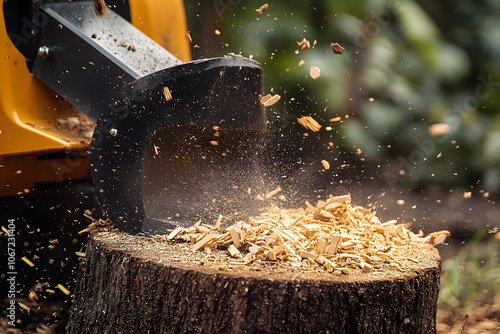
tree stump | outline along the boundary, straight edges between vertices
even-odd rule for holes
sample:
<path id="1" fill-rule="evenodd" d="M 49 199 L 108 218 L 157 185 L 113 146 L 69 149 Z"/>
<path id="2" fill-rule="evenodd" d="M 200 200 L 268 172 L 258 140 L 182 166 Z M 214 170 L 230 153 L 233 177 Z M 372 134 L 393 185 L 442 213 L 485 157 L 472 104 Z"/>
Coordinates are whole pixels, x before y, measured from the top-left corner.
<path id="1" fill-rule="evenodd" d="M 67 329 L 69 333 L 435 333 L 441 262 L 438 252 L 433 246 L 426 244 L 408 246 L 408 257 L 413 260 L 405 262 L 405 266 L 351 275 L 335 275 L 319 267 L 309 266 L 298 268 L 275 263 L 256 263 L 249 265 L 240 265 L 221 255 L 210 261 L 204 252 L 182 252 L 176 244 L 160 244 L 147 237 L 133 236 L 119 232 L 97 232 L 90 235 L 85 262 L 81 268 Z"/>

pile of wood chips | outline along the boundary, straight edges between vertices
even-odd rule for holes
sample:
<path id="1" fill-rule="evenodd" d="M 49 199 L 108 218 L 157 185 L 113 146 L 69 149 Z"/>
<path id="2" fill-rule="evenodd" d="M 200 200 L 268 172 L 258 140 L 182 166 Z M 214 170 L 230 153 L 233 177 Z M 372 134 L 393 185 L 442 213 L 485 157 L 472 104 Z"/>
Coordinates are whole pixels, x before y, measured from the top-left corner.
<path id="1" fill-rule="evenodd" d="M 371 210 L 358 206 L 352 206 L 350 195 L 329 197 L 326 201 L 319 201 L 317 205 L 313 206 L 306 202 L 306 207 L 298 209 L 281 209 L 274 207 L 259 216 L 251 218 L 246 222 L 240 221 L 224 230 L 220 229 L 221 215 L 214 226 L 198 223 L 188 228 L 177 227 L 167 236 L 154 236 L 159 241 L 181 241 L 188 244 L 181 249 L 187 251 L 204 251 L 210 254 L 214 248 L 225 249 L 235 260 L 234 264 L 248 264 L 254 261 L 288 261 L 294 266 L 301 266 L 306 261 L 323 267 L 328 270 L 339 270 L 344 273 L 349 273 L 349 269 L 357 268 L 368 274 L 379 263 L 398 263 L 404 256 L 401 246 L 409 246 L 416 243 L 429 243 L 435 245 L 443 242 L 451 234 L 447 231 L 436 232 L 424 237 L 421 230 L 417 235 L 408 229 L 410 224 L 403 224 L 393 220 L 382 223 Z M 418 263 L 418 259 L 405 259 Z"/>

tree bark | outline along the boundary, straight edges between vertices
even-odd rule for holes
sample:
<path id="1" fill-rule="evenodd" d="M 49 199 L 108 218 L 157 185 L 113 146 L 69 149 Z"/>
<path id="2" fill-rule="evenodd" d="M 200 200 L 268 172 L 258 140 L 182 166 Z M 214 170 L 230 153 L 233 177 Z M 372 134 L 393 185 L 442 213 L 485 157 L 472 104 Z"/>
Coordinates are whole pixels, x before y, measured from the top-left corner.
<path id="1" fill-rule="evenodd" d="M 192 264 L 167 258 L 161 246 L 146 247 L 141 238 L 116 232 L 99 232 L 91 235 L 88 242 L 86 260 L 81 269 L 67 329 L 67 333 L 435 333 L 441 262 L 437 249 L 427 245 L 420 247 L 416 255 L 421 259 L 409 270 L 395 270 L 379 275 L 368 274 L 335 276 L 330 273 L 271 273 L 241 269 L 236 271 L 199 264 L 194 260 Z"/>

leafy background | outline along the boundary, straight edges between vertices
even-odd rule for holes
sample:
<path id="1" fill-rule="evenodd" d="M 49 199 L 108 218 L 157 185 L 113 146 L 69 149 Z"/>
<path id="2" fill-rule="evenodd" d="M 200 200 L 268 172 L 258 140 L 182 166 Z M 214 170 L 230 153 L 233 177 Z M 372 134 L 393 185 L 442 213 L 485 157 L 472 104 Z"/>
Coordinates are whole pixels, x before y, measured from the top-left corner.
<path id="1" fill-rule="evenodd" d="M 186 4 L 190 32 L 193 42 L 194 58 L 220 56 L 232 51 L 262 62 L 265 75 L 265 90 L 282 96 L 279 103 L 268 109 L 270 123 L 291 141 L 300 141 L 304 129 L 295 123 L 297 117 L 311 115 L 325 126 L 315 138 L 324 147 L 333 142 L 334 165 L 339 169 L 345 166 L 384 178 L 390 184 L 399 184 L 412 188 L 425 188 L 481 190 L 500 193 L 500 114 L 499 110 L 500 68 L 498 61 L 500 54 L 500 2 L 492 0 L 472 1 L 461 0 L 441 2 L 404 0 L 305 1 L 269 2 L 269 9 L 261 15 L 255 11 L 265 2 L 249 0 L 217 0 Z M 449 124 L 449 132 L 435 137 L 429 133 L 429 126 L 437 123 Z M 304 38 L 317 45 L 305 52 L 299 51 L 296 43 Z M 344 55 L 335 55 L 330 48 L 331 42 L 339 42 L 345 49 Z M 321 68 L 321 77 L 314 81 L 309 75 L 310 65 Z M 282 156 L 300 160 L 293 152 L 283 151 Z M 342 115 L 343 122 L 329 123 L 328 119 Z M 306 63 L 298 67 L 300 59 Z M 331 132 L 325 129 L 330 124 Z"/>

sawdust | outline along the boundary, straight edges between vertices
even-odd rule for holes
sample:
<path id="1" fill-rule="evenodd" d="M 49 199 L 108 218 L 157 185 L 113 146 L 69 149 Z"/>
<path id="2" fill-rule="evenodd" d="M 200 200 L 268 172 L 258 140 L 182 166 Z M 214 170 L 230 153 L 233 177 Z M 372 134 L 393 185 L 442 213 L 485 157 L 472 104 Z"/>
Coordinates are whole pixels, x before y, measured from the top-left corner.
<path id="1" fill-rule="evenodd" d="M 429 261 L 438 259 L 437 251 L 431 246 L 443 242 L 450 233 L 447 231 L 436 232 L 424 237 L 421 231 L 417 234 L 408 229 L 409 224 L 401 224 L 394 220 L 382 223 L 373 212 L 363 207 L 351 205 L 351 199 L 349 195 L 331 197 L 326 201 L 320 201 L 315 207 L 306 202 L 306 207 L 293 210 L 273 207 L 259 216 L 250 218 L 246 221 L 240 221 L 222 231 L 218 226 L 198 223 L 188 228 L 178 227 L 168 235 L 157 235 L 143 242 L 157 243 L 167 249 L 175 245 L 180 260 L 202 264 L 212 262 L 225 267 L 246 267 L 257 268 L 261 266 L 296 271 L 307 270 L 329 272 L 337 275 L 382 274 L 395 271 L 415 270 Z"/>

